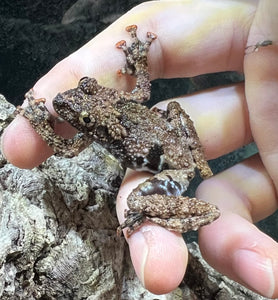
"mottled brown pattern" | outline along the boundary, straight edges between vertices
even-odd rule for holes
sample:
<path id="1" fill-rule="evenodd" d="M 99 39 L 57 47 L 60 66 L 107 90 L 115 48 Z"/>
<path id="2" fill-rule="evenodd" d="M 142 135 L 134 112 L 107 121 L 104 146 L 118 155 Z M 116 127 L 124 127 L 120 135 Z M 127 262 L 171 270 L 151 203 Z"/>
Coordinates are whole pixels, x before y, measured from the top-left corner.
<path id="1" fill-rule="evenodd" d="M 178 103 L 174 101 L 168 104 L 166 111 L 156 109 L 150 110 L 140 103 L 148 100 L 150 96 L 150 84 L 147 61 L 147 54 L 152 41 L 156 39 L 156 35 L 148 32 L 146 42 L 139 41 L 136 34 L 137 26 L 131 25 L 126 28 L 132 39 L 132 45 L 127 47 L 125 41 L 121 41 L 116 44 L 117 48 L 122 49 L 126 57 L 126 65 L 119 71 L 136 77 L 136 87 L 130 92 L 119 91 L 115 89 L 100 86 L 94 78 L 83 77 L 76 88 L 58 94 L 53 101 L 53 106 L 61 118 L 68 122 L 80 132 L 72 139 L 64 139 L 54 133 L 53 128 L 54 120 L 45 108 L 43 99 L 35 99 L 30 91 L 26 96 L 29 101 L 29 106 L 23 109 L 18 107 L 18 113 L 28 118 L 32 126 L 53 149 L 56 154 L 71 157 L 78 153 L 93 141 L 100 143 L 119 159 L 123 166 L 139 170 L 148 170 L 156 175 L 138 186 L 128 197 L 129 210 L 125 212 L 126 220 L 118 229 L 119 234 L 123 228 L 128 227 L 130 233 L 139 226 L 147 219 L 171 230 L 182 232 L 193 230 L 210 223 L 219 217 L 219 211 L 216 206 L 197 199 L 181 196 L 187 189 L 189 182 L 195 175 L 196 167 L 203 178 L 209 178 L 212 173 L 205 159 L 201 145 L 192 121 Z"/>

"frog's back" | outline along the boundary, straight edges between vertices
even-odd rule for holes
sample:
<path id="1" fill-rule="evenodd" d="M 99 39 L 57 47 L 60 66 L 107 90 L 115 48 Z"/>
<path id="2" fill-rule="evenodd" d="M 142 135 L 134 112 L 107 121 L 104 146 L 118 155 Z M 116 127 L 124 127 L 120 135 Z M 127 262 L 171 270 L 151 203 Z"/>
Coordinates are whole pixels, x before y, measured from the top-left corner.
<path id="1" fill-rule="evenodd" d="M 110 151 L 122 161 L 123 165 L 134 169 L 147 170 L 155 173 L 165 169 L 173 168 L 174 169 L 178 168 L 186 162 L 193 163 L 191 152 L 188 152 L 187 147 L 186 136 L 181 136 L 179 132 L 172 125 L 167 119 L 165 115 L 157 113 L 140 104 L 133 102 L 125 102 L 117 105 L 117 109 L 121 115 L 121 125 L 125 127 L 127 134 L 121 143 L 122 150 L 112 145 Z M 123 157 L 121 160 L 122 153 L 124 153 Z"/>

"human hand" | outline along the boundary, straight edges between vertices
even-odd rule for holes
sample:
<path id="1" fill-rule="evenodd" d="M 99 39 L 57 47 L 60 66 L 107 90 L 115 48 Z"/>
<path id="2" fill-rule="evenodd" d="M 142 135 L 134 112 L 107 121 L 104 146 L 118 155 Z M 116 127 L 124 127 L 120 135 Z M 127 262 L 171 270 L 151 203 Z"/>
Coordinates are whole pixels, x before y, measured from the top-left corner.
<path id="1" fill-rule="evenodd" d="M 266 39 L 277 40 L 276 17 L 278 6 L 274 0 L 254 1 L 196 1 L 167 1 L 147 2 L 132 10 L 83 47 L 57 65 L 34 86 L 35 96 L 46 98 L 49 110 L 54 113 L 50 100 L 59 92 L 76 86 L 79 79 L 84 76 L 96 77 L 101 84 L 123 90 L 131 85 L 125 77 L 118 78 L 115 70 L 120 69 L 124 63 L 124 58 L 121 52 L 111 50 L 111 43 L 127 38 L 124 28 L 130 24 L 138 24 L 138 37 L 144 37 L 147 30 L 156 33 L 158 38 L 149 51 L 149 63 L 152 79 L 164 77 L 192 77 L 200 74 L 232 70 L 244 71 L 246 78 L 245 84 L 223 87 L 180 98 L 179 102 L 193 119 L 208 159 L 216 158 L 256 139 L 262 157 L 256 156 L 225 171 L 202 183 L 197 190 L 197 197 L 215 203 L 222 211 L 221 217 L 210 225 L 200 229 L 200 247 L 204 256 L 212 266 L 233 279 L 268 297 L 278 297 L 278 248 L 277 243 L 257 229 L 252 223 L 265 218 L 277 209 L 276 194 L 278 181 L 276 167 L 278 141 L 276 136 L 277 110 L 276 97 L 278 69 L 275 65 L 277 61 L 277 46 L 271 46 L 260 49 L 256 52 L 244 56 L 246 45 L 254 45 L 258 42 Z M 146 224 L 127 239 L 136 272 L 146 288 L 155 293 L 166 293 L 175 288 L 183 277 L 187 262 L 187 253 L 186 246 L 181 236 L 152 224 Z M 18 117 L 6 130 L 2 139 L 2 148 L 8 160 L 18 167 L 31 168 L 45 160 L 52 152 L 34 131 L 26 119 Z M 121 224 L 127 195 L 138 183 L 146 178 L 148 173 L 128 172 L 119 194 L 117 210 Z M 63 124 L 58 130 L 63 134 L 69 135 L 73 131 Z M 166 103 L 160 103 L 160 107 L 165 107 Z"/>

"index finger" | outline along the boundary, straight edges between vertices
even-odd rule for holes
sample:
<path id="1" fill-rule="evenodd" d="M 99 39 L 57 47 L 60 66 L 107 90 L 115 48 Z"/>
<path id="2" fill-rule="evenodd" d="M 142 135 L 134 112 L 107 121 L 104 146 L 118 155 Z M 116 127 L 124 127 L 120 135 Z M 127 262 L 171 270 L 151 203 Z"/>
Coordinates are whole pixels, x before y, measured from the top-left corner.
<path id="1" fill-rule="evenodd" d="M 119 78 L 115 72 L 124 65 L 124 58 L 121 52 L 111 46 L 119 40 L 129 38 L 124 30 L 125 26 L 135 23 L 139 24 L 138 35 L 140 39 L 149 31 L 156 33 L 158 37 L 157 42 L 152 45 L 149 55 L 149 66 L 152 79 L 160 77 L 170 77 L 193 76 L 204 73 L 228 70 L 241 70 L 245 44 L 247 38 L 249 26 L 256 7 L 253 2 L 226 2 L 204 1 L 195 2 L 175 1 L 164 1 L 160 2 L 147 2 L 137 7 L 119 19 L 113 24 L 77 51 L 59 63 L 35 84 L 34 89 L 36 97 L 46 98 L 46 104 L 50 112 L 54 113 L 52 108 L 51 99 L 58 93 L 76 86 L 79 79 L 84 76 L 96 77 L 100 84 L 111 87 L 116 87 L 120 90 L 127 90 L 131 85 L 130 79 L 125 77 Z M 2 149 L 7 159 L 16 166 L 24 168 L 31 168 L 39 164 L 51 155 L 51 151 L 23 118 L 18 118 L 5 132 L 2 138 Z M 199 10 L 199 4 L 203 6 Z"/>

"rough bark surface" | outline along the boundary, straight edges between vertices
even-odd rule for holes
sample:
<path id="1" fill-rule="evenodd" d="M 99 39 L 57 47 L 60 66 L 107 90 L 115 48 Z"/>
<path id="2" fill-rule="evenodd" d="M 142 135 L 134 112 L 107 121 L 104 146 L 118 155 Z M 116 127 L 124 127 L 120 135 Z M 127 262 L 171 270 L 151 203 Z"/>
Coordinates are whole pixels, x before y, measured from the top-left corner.
<path id="1" fill-rule="evenodd" d="M 18 169 L 7 162 L 1 153 L 0 161 L 0 298 L 4 300 L 9 299 L 198 299 L 267 299 L 253 293 L 216 272 L 204 262 L 196 244 L 190 244 L 191 257 L 185 280 L 180 287 L 170 294 L 158 296 L 151 294 L 142 287 L 133 270 L 124 238 L 116 237 L 116 228 L 118 224 L 115 213 L 115 197 L 124 173 L 115 158 L 97 144 L 93 144 L 78 156 L 71 159 L 61 158 L 53 156 L 40 166 L 31 170 Z M 12 118 L 13 106 L 0 95 L 0 135 Z"/>

